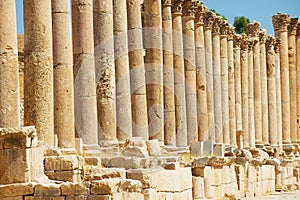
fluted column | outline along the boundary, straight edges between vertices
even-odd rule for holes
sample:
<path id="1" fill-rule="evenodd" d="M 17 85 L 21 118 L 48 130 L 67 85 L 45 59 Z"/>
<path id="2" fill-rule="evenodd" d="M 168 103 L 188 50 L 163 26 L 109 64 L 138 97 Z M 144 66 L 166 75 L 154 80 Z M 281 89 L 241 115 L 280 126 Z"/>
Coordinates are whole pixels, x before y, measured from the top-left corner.
<path id="1" fill-rule="evenodd" d="M 261 92 L 262 112 L 262 139 L 264 144 L 267 145 L 271 142 L 270 141 L 269 134 L 268 109 L 268 91 L 267 84 L 268 86 L 267 75 L 266 56 L 266 50 L 265 46 L 266 40 L 266 30 L 264 29 L 260 31 L 259 35 L 259 39 L 260 59 L 260 64 L 261 74 L 260 72 L 261 78 Z"/>
<path id="2" fill-rule="evenodd" d="M 186 104 L 187 129 L 188 139 L 188 145 L 198 140 L 198 131 L 197 108 L 197 103 L 196 80 L 196 70 L 195 55 L 194 26 L 195 10 L 196 12 L 195 3 L 191 0 L 185 0 L 183 4 L 183 15 L 182 19 L 183 31 L 183 39 L 184 61 L 185 74 Z"/>
<path id="3" fill-rule="evenodd" d="M 235 90 L 235 101 L 236 121 L 236 130 L 238 131 L 243 130 L 242 117 L 242 104 L 241 77 L 241 45 L 242 39 L 241 35 L 239 35 L 235 34 L 233 38 L 234 50 L 234 78 L 235 84 L 234 82 Z"/>
<path id="4" fill-rule="evenodd" d="M 200 141 L 204 141 L 208 139 L 209 138 L 208 131 L 208 121 L 207 98 L 207 92 L 206 73 L 205 56 L 204 35 L 204 31 L 203 27 L 204 25 L 203 21 L 204 13 L 207 12 L 207 8 L 202 5 L 202 2 L 198 7 L 196 14 L 195 23 L 195 41 L 196 63 L 196 79 L 197 97 L 197 101 L 198 123 L 198 140 Z"/>
<path id="5" fill-rule="evenodd" d="M 16 20 L 15 1 L 1 1 L 0 4 L 0 127 L 20 127 L 19 89 L 19 83 L 18 60 L 17 32 L 16 27 Z"/>
<path id="6" fill-rule="evenodd" d="M 71 38 L 70 15 L 70 0 L 52 0 L 52 15 L 53 37 L 53 58 L 54 80 L 54 131 L 58 138 L 58 146 L 62 148 L 75 148 L 74 111 L 73 76 L 73 65 L 72 42 Z"/>
<path id="7" fill-rule="evenodd" d="M 250 146 L 249 139 L 249 132 L 248 103 L 248 42 L 249 44 L 248 37 L 244 34 L 242 34 L 241 49 L 241 53 L 240 57 L 241 59 L 240 63 L 241 71 L 241 90 L 242 110 L 242 122 L 243 130 L 245 131 L 244 140 L 244 147 L 248 147 Z"/>
<path id="8" fill-rule="evenodd" d="M 297 140 L 300 141 L 300 23 L 298 22 L 296 34 L 296 64 L 297 82 Z"/>
<path id="9" fill-rule="evenodd" d="M 212 12 L 205 12 L 204 15 L 204 39 L 205 57 L 206 75 L 207 95 L 207 100 L 208 120 L 208 135 L 209 139 L 214 140 L 215 140 L 215 128 L 214 109 L 214 94 L 213 87 L 214 89 L 213 83 L 214 85 L 213 78 L 213 72 L 212 51 L 212 31 L 213 21 L 216 15 Z"/>
<path id="10" fill-rule="evenodd" d="M 290 98 L 289 75 L 289 70 L 288 47 L 288 28 L 287 30 L 290 20 L 289 15 L 285 14 L 278 13 L 278 14 L 273 16 L 272 19 L 273 27 L 274 25 L 275 36 L 280 38 L 281 42 L 279 46 L 280 52 L 280 68 L 281 90 L 281 95 L 282 117 L 282 124 L 283 144 L 287 144 L 284 146 L 288 146 L 291 142 L 290 127 Z"/>
<path id="11" fill-rule="evenodd" d="M 52 47 L 51 3 L 51 1 L 45 0 L 33 0 L 29 1 L 24 1 L 24 14 L 25 44 L 24 55 L 25 59 L 24 66 L 24 78 L 25 76 L 24 85 L 24 118 L 25 126 L 31 125 L 35 125 L 37 130 L 39 139 L 44 141 L 50 145 L 54 145 L 54 124 L 53 101 L 53 70 Z"/>
<path id="12" fill-rule="evenodd" d="M 165 141 L 164 140 L 164 121 L 163 98 L 163 64 L 162 41 L 162 28 L 161 5 L 161 0 L 144 0 L 144 7 L 145 11 L 144 16 L 144 39 L 146 52 L 145 59 L 146 78 L 147 86 L 146 84 L 148 113 L 149 135 L 149 139 L 157 139 L 161 142 Z"/>
<path id="13" fill-rule="evenodd" d="M 132 135 L 135 137 L 142 137 L 148 140 L 148 118 L 147 109 L 146 86 L 145 70 L 144 61 L 143 38 L 142 26 L 141 9 L 140 0 L 127 0 L 127 4 L 128 38 L 128 50 L 130 73 L 131 94 L 132 120 Z"/>
<path id="14" fill-rule="evenodd" d="M 276 89 L 276 66 L 274 46 L 275 42 L 275 38 L 269 35 L 266 39 L 266 53 L 267 81 L 267 85 L 268 91 L 267 89 L 268 103 L 268 119 L 269 127 L 268 132 L 270 144 L 273 147 L 278 147 L 278 136 L 277 131 L 278 133 L 277 126 L 277 116 Z"/>
<path id="15" fill-rule="evenodd" d="M 220 46 L 220 24 L 222 20 L 221 16 L 214 19 L 214 23 L 212 31 L 213 35 L 212 39 L 213 67 L 213 81 L 214 89 L 213 87 L 214 95 L 214 106 L 215 128 L 215 142 L 218 143 L 223 143 L 223 136 L 222 105 L 222 94 L 221 73 L 221 67 Z"/>
<path id="16" fill-rule="evenodd" d="M 222 21 L 220 25 L 220 54 L 221 74 L 221 95 L 222 115 L 222 122 L 223 142 L 225 145 L 229 145 L 230 143 L 229 121 L 229 105 L 228 78 L 228 54 L 227 41 L 228 27 L 228 23 L 224 21 Z"/>
<path id="17" fill-rule="evenodd" d="M 175 109 L 174 86 L 174 80 L 173 57 L 173 48 L 172 25 L 172 12 L 171 8 L 172 4 L 171 0 L 163 1 L 162 10 L 162 16 L 163 38 L 163 59 L 164 71 L 163 75 L 164 87 L 164 108 L 165 112 L 164 139 L 164 143 L 167 145 L 171 145 L 176 146 L 176 131 L 175 126 L 176 122 L 175 117 Z"/>
<path id="18" fill-rule="evenodd" d="M 98 148 L 98 134 L 97 111 L 95 75 L 94 56 L 93 52 L 94 48 L 93 21 L 93 17 L 92 0 L 72 0 L 72 25 L 73 47 L 73 59 L 74 65 L 73 69 L 75 85 L 74 90 L 75 116 L 75 127 L 76 135 L 82 138 L 85 150 L 90 150 Z"/>
<path id="19" fill-rule="evenodd" d="M 182 6 L 183 0 L 174 0 L 172 3 L 172 17 L 173 39 L 173 54 L 174 76 L 174 80 L 175 102 L 175 106 L 176 128 L 176 146 L 181 147 L 187 146 L 187 136 L 186 113 L 185 87 L 184 68 L 183 50 L 182 21 Z"/>
<path id="20" fill-rule="evenodd" d="M 298 22 L 298 18 L 291 18 L 290 25 L 289 23 L 288 30 L 288 47 L 289 67 L 289 80 L 290 86 L 289 84 L 290 90 L 290 126 L 291 140 L 294 144 L 297 140 L 297 89 L 297 84 L 296 63 L 296 33 Z"/>
<path id="21" fill-rule="evenodd" d="M 117 137 L 119 140 L 123 140 L 132 136 L 132 119 L 131 104 L 130 75 L 129 68 L 128 47 L 127 14 L 126 4 L 126 0 L 113 0 L 113 21 L 114 43 L 114 59 L 115 63 L 116 99 L 116 113 Z"/>

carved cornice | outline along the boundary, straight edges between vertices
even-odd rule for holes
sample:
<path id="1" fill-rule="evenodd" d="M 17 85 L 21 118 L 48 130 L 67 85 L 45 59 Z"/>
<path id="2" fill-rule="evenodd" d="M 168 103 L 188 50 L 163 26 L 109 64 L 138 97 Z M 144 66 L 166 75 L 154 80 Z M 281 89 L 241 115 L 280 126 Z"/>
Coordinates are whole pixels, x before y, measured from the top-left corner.
<path id="1" fill-rule="evenodd" d="M 276 39 L 272 36 L 268 36 L 266 39 L 266 50 L 269 51 L 267 50 L 272 50 L 272 47 L 273 49 L 276 42 Z"/>
<path id="2" fill-rule="evenodd" d="M 203 2 L 199 2 L 197 6 L 199 8 L 196 10 L 195 17 L 195 23 L 198 23 L 198 25 L 203 25 L 204 23 L 204 16 L 207 11 L 208 13 L 208 8 L 203 5 Z"/>
<path id="3" fill-rule="evenodd" d="M 234 34 L 233 37 L 233 43 L 235 48 L 238 47 L 240 47 L 242 42 L 242 35 L 238 34 Z"/>
<path id="4" fill-rule="evenodd" d="M 209 11 L 205 13 L 204 14 L 204 27 L 207 29 L 212 29 L 214 22 L 215 17 L 216 19 L 216 14 L 210 11 Z"/>
<path id="5" fill-rule="evenodd" d="M 182 14 L 182 5 L 184 1 L 185 0 L 172 0 L 172 13 L 177 13 Z"/>
<path id="6" fill-rule="evenodd" d="M 298 18 L 290 18 L 290 22 L 288 27 L 288 31 L 289 35 L 296 35 L 298 23 Z"/>
<path id="7" fill-rule="evenodd" d="M 259 37 L 260 29 L 260 23 L 258 22 L 251 22 L 253 23 L 249 23 L 246 27 L 246 32 L 248 36 L 253 37 Z"/>
<path id="8" fill-rule="evenodd" d="M 213 23 L 212 32 L 215 36 L 216 35 L 220 34 L 220 27 L 223 20 L 222 17 L 218 16 L 216 16 Z"/>
<path id="9" fill-rule="evenodd" d="M 246 34 L 242 34 L 241 37 L 241 45 L 240 45 L 242 50 L 247 51 L 248 50 L 249 40 L 248 36 Z"/>
<path id="10" fill-rule="evenodd" d="M 296 34 L 297 37 L 300 37 L 300 22 L 298 22 Z"/>
<path id="11" fill-rule="evenodd" d="M 162 0 L 162 5 L 165 6 L 172 6 L 172 0 Z"/>
<path id="12" fill-rule="evenodd" d="M 278 38 L 277 37 L 274 45 L 274 47 L 275 53 L 279 53 L 280 52 L 280 48 L 281 40 Z"/>
<path id="13" fill-rule="evenodd" d="M 229 25 L 228 26 L 228 36 L 227 37 L 228 41 L 233 41 L 233 40 L 235 33 L 235 28 Z"/>
<path id="14" fill-rule="evenodd" d="M 262 44 L 266 43 L 267 35 L 267 33 L 266 29 L 261 29 L 261 31 L 259 33 L 259 42 Z"/>
<path id="15" fill-rule="evenodd" d="M 182 5 L 182 12 L 183 16 L 191 17 L 195 17 L 195 15 L 197 8 L 197 2 L 194 0 L 185 0 Z"/>
<path id="16" fill-rule="evenodd" d="M 281 31 L 287 31 L 288 26 L 290 21 L 290 18 L 288 14 L 277 13 L 277 14 L 272 16 L 272 21 L 275 32 L 276 31 L 280 30 Z"/>

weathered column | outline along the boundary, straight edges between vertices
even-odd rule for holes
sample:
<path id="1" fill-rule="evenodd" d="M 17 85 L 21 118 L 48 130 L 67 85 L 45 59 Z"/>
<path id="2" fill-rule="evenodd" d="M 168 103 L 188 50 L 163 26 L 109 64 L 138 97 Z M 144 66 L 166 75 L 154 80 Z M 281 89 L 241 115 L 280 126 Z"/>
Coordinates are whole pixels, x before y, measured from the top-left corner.
<path id="1" fill-rule="evenodd" d="M 248 45 L 249 41 L 247 35 L 243 34 L 242 33 L 241 50 L 240 54 L 241 53 L 240 57 L 241 59 L 240 63 L 241 73 L 241 90 L 242 110 L 242 124 L 244 132 L 244 145 L 245 147 L 249 147 L 250 146 L 249 139 L 249 129 L 248 110 Z"/>
<path id="2" fill-rule="evenodd" d="M 254 46 L 258 43 L 258 39 L 256 38 L 251 38 L 249 39 L 248 54 L 248 118 L 249 122 L 248 126 L 249 136 L 249 143 L 251 148 L 255 147 L 255 121 L 254 116 L 255 118 L 254 101 L 254 71 L 253 73 L 254 65 L 254 59 L 253 50 Z"/>
<path id="3" fill-rule="evenodd" d="M 300 141 L 300 23 L 298 22 L 296 34 L 296 64 L 297 82 L 297 140 Z"/>
<path id="4" fill-rule="evenodd" d="M 234 78 L 235 84 L 234 82 L 235 90 L 235 102 L 236 120 L 236 130 L 239 131 L 243 130 L 242 119 L 242 102 L 241 83 L 241 45 L 242 39 L 241 35 L 239 35 L 235 34 L 233 38 L 234 50 L 233 49 L 234 53 Z"/>
<path id="5" fill-rule="evenodd" d="M 236 113 L 235 106 L 236 108 L 235 88 L 235 75 L 234 56 L 234 47 L 233 38 L 235 33 L 234 28 L 229 26 L 228 34 L 227 38 L 228 58 L 228 92 L 229 106 L 229 121 L 230 141 L 230 145 L 235 146 L 236 146 Z M 239 92 L 240 90 L 240 84 L 239 86 Z"/>
<path id="6" fill-rule="evenodd" d="M 196 14 L 195 23 L 195 40 L 196 62 L 196 78 L 197 98 L 198 126 L 198 140 L 200 141 L 204 141 L 208 139 L 209 138 L 208 131 L 208 120 L 207 99 L 207 92 L 206 73 L 205 56 L 204 35 L 204 31 L 203 27 L 204 25 L 203 21 L 204 13 L 207 12 L 207 8 L 202 5 L 202 3 L 200 3 L 197 10 Z"/>
<path id="7" fill-rule="evenodd" d="M 51 1 L 43 0 L 33 0 L 31 1 L 24 1 L 24 18 L 25 40 L 25 44 L 24 55 L 25 59 L 24 64 L 24 110 L 24 122 L 25 126 L 31 125 L 35 125 L 37 130 L 39 139 L 44 141 L 50 145 L 54 145 L 54 125 L 53 102 L 53 78 L 52 41 L 51 8 Z M 14 109 L 19 109 L 15 107 Z"/>
<path id="8" fill-rule="evenodd" d="M 146 84 L 148 113 L 149 135 L 149 139 L 157 139 L 161 142 L 165 141 L 164 140 L 164 121 L 163 98 L 163 65 L 162 42 L 162 28 L 161 5 L 161 0 L 145 0 L 144 3 L 144 39 L 146 52 L 145 59 L 146 78 L 147 86 Z"/>
<path id="9" fill-rule="evenodd" d="M 290 86 L 289 84 L 290 90 L 290 127 L 291 141 L 294 143 L 298 142 L 297 141 L 297 90 L 297 84 L 296 63 L 296 33 L 298 22 L 298 18 L 290 18 L 290 23 L 288 27 L 288 48 L 289 68 L 289 80 Z"/>
<path id="10" fill-rule="evenodd" d="M 174 76 L 174 82 L 175 100 L 176 134 L 176 146 L 181 147 L 187 146 L 187 138 L 186 115 L 186 108 L 185 91 L 184 64 L 183 53 L 182 18 L 182 6 L 183 0 L 174 0 L 172 3 L 172 17 L 173 39 L 173 54 Z"/>
<path id="11" fill-rule="evenodd" d="M 115 97 L 116 93 L 115 86 L 115 75 L 114 52 L 113 29 L 113 2 L 110 0 L 94 0 L 94 35 L 95 57 L 96 86 L 97 98 L 98 128 L 98 136 L 99 144 L 104 146 L 109 145 L 116 142 L 116 110 Z"/>
<path id="12" fill-rule="evenodd" d="M 130 75 L 131 91 L 132 123 L 132 135 L 135 137 L 142 137 L 148 140 L 148 121 L 147 108 L 146 87 L 146 83 L 144 61 L 143 39 L 142 26 L 142 21 L 140 7 L 141 9 L 140 0 L 127 0 L 127 10 L 128 32 L 128 43 L 129 53 L 128 51 L 129 59 Z"/>
<path id="13" fill-rule="evenodd" d="M 70 0 L 52 0 L 52 16 L 53 38 L 53 51 L 54 95 L 54 131 L 58 138 L 58 146 L 62 148 L 75 148 L 74 111 L 74 106 L 73 79 L 73 65 L 72 42 L 71 38 L 70 15 Z"/>
<path id="14" fill-rule="evenodd" d="M 74 90 L 75 116 L 75 130 L 77 135 L 83 139 L 84 147 L 87 150 L 98 149 L 98 134 L 97 127 L 98 129 L 97 117 L 96 90 L 94 56 L 93 49 L 94 51 L 93 19 L 92 0 L 72 0 L 72 25 L 74 68 L 73 67 L 75 85 Z"/>
<path id="15" fill-rule="evenodd" d="M 0 69 L 0 127 L 20 127 L 19 89 L 18 54 L 17 37 L 16 22 L 16 18 L 15 1 L 1 1 L 0 4 Z"/>
<path id="16" fill-rule="evenodd" d="M 220 25 L 220 54 L 221 74 L 221 95 L 222 115 L 222 122 L 223 130 L 222 128 L 223 136 L 223 142 L 225 145 L 229 145 L 230 143 L 229 121 L 229 107 L 228 78 L 228 54 L 227 41 L 228 27 L 228 23 L 224 21 L 222 21 Z"/>
<path id="17" fill-rule="evenodd" d="M 222 105 L 222 94 L 221 73 L 221 68 L 220 47 L 220 26 L 222 19 L 221 17 L 215 17 L 212 31 L 213 35 L 212 39 L 213 71 L 213 80 L 214 102 L 214 106 L 215 128 L 215 142 L 218 143 L 223 143 L 223 136 Z"/>
<path id="18" fill-rule="evenodd" d="M 276 82 L 276 102 L 277 120 L 277 138 L 280 149 L 282 149 L 282 116 L 281 91 L 281 81 L 280 76 L 281 78 L 280 69 L 280 39 L 278 38 L 276 38 L 275 45 L 274 44 L 275 58 L 275 64 Z"/>
<path id="19" fill-rule="evenodd" d="M 173 48 L 172 25 L 172 7 L 171 9 L 172 4 L 171 0 L 166 0 L 168 1 L 163 1 L 162 10 L 162 16 L 163 38 L 163 63 L 164 71 L 163 75 L 164 87 L 164 108 L 165 112 L 164 139 L 164 143 L 167 145 L 171 145 L 176 146 L 176 131 L 175 126 L 176 122 L 175 117 L 175 109 L 174 86 L 174 80 L 173 57 Z"/>
<path id="20" fill-rule="evenodd" d="M 266 57 L 266 50 L 265 46 L 266 40 L 266 30 L 264 29 L 262 30 L 261 30 L 259 34 L 259 39 L 260 59 L 260 66 L 261 74 L 260 72 L 261 78 L 261 96 L 262 108 L 262 139 L 264 144 L 266 145 L 270 144 L 269 132 L 268 113 L 268 95 L 267 80 L 267 76 Z"/>
<path id="21" fill-rule="evenodd" d="M 207 100 L 208 120 L 208 135 L 209 139 L 214 140 L 215 140 L 215 129 L 214 110 L 214 106 L 213 77 L 213 72 L 212 51 L 212 31 L 213 21 L 216 15 L 212 12 L 205 12 L 204 17 L 204 38 L 205 58 L 206 74 L 207 94 Z"/>
<path id="22" fill-rule="evenodd" d="M 261 99 L 261 77 L 260 60 L 259 49 L 259 45 L 258 41 L 254 43 L 253 50 L 253 76 L 254 84 L 253 82 L 254 90 L 254 110 L 255 138 L 255 142 L 257 147 L 262 147 L 263 143 L 262 138 L 262 115 L 261 106 L 262 108 Z M 255 22 L 248 24 L 246 28 L 247 33 L 251 38 L 255 40 L 259 40 L 260 23 L 256 22 Z"/>
<path id="23" fill-rule="evenodd" d="M 198 132 L 197 109 L 197 103 L 196 80 L 196 73 L 195 56 L 194 25 L 195 11 L 196 11 L 195 7 L 195 3 L 191 0 L 185 0 L 183 4 L 183 15 L 182 19 L 183 33 L 183 39 L 184 61 L 185 74 L 186 104 L 187 129 L 188 139 L 188 145 L 194 142 L 198 141 Z"/>
<path id="24" fill-rule="evenodd" d="M 271 147 L 278 147 L 278 136 L 277 131 L 278 133 L 277 126 L 277 116 L 276 89 L 276 69 L 275 64 L 276 66 L 275 59 L 275 52 L 274 50 L 275 38 L 269 35 L 266 39 L 266 58 L 267 64 L 266 62 L 267 72 L 267 83 L 268 91 L 267 89 L 268 103 L 268 120 L 269 126 L 268 133 Z"/>
<path id="25" fill-rule="evenodd" d="M 279 46 L 280 50 L 280 67 L 281 89 L 281 95 L 282 117 L 282 127 L 283 141 L 282 141 L 285 146 L 290 146 L 291 141 L 290 128 L 290 97 L 289 76 L 289 72 L 288 49 L 288 28 L 287 30 L 290 20 L 289 16 L 288 14 L 284 14 L 278 13 L 278 14 L 273 16 L 272 18 L 272 22 L 274 27 L 275 35 L 280 38 L 281 42 Z"/>
<path id="26" fill-rule="evenodd" d="M 116 113 L 117 137 L 119 140 L 123 140 L 132 136 L 131 100 L 130 79 L 129 69 L 128 46 L 127 15 L 126 0 L 113 0 L 113 21 L 114 43 L 114 57 L 115 63 L 116 99 Z"/>

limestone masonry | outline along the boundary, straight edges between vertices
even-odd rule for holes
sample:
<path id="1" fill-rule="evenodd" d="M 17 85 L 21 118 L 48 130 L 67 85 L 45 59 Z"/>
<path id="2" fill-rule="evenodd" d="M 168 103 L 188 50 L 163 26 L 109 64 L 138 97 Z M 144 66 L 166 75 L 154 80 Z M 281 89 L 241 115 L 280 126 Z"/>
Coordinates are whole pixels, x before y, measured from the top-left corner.
<path id="1" fill-rule="evenodd" d="M 247 25 L 245 34 L 236 34 L 232 26 L 197 0 L 34 0 L 24 1 L 24 35 L 17 35 L 15 1 L 0 0 L 0 200 L 160 200 L 241 199 L 300 189 L 300 22 L 287 14 L 277 13 L 272 18 L 275 36 L 267 35 L 266 30 L 261 29 L 259 22 L 254 21 Z"/>

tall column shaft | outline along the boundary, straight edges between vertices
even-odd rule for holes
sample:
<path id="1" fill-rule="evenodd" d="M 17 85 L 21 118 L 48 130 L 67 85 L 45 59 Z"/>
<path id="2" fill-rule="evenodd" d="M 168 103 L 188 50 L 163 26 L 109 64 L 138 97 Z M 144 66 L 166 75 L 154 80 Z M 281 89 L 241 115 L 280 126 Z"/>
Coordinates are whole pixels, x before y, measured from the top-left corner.
<path id="1" fill-rule="evenodd" d="M 172 25 L 172 17 L 171 0 L 164 2 L 163 6 L 162 15 L 163 39 L 163 59 L 164 71 L 163 75 L 164 87 L 164 106 L 165 114 L 164 137 L 164 141 L 166 145 L 176 145 L 176 131 L 175 126 L 176 122 L 175 117 L 175 109 L 174 86 L 174 80 L 173 57 L 173 48 Z"/>
<path id="2" fill-rule="evenodd" d="M 143 38 L 142 25 L 141 10 L 140 0 L 127 0 L 127 10 L 128 32 L 128 45 L 129 51 L 128 55 L 129 57 L 130 77 L 131 91 L 132 123 L 132 135 L 135 137 L 142 137 L 148 140 L 148 118 L 147 109 L 146 86 L 146 82 L 144 61 Z"/>
<path id="3" fill-rule="evenodd" d="M 15 1 L 1 1 L 0 4 L 0 69 L 0 127 L 19 127 L 20 125 L 19 91 L 18 53 L 17 39 L 16 20 Z"/>
<path id="4" fill-rule="evenodd" d="M 73 47 L 73 59 L 74 65 L 73 69 L 75 85 L 74 90 L 75 116 L 75 130 L 77 135 L 83 139 L 84 148 L 87 150 L 98 148 L 98 133 L 97 112 L 95 75 L 94 54 L 93 52 L 94 48 L 93 21 L 93 17 L 92 0 L 72 0 L 72 25 Z"/>
<path id="5" fill-rule="evenodd" d="M 162 40 L 162 28 L 161 5 L 161 0 L 144 0 L 144 7 L 145 11 L 144 16 L 144 39 L 146 52 L 145 59 L 146 78 L 147 86 L 146 84 L 147 98 L 148 115 L 149 131 L 149 139 L 157 139 L 162 142 L 164 141 L 164 120 L 163 97 L 163 63 Z"/>
<path id="6" fill-rule="evenodd" d="M 70 15 L 70 0 L 52 0 L 52 16 L 53 38 L 53 56 L 54 90 L 54 131 L 58 138 L 58 146 L 64 148 L 75 148 L 74 112 L 74 108 L 73 75 L 73 61 L 72 42 L 71 38 Z"/>
<path id="7" fill-rule="evenodd" d="M 114 42 L 114 59 L 115 63 L 116 99 L 116 113 L 117 137 L 119 140 L 123 140 L 132 136 L 131 100 L 130 79 L 129 65 L 128 50 L 127 11 L 126 4 L 126 0 L 113 0 L 113 20 Z"/>
<path id="8" fill-rule="evenodd" d="M 300 24 L 299 22 L 297 26 L 296 39 L 296 64 L 297 82 L 297 140 L 300 141 Z"/>
<path id="9" fill-rule="evenodd" d="M 25 44 L 24 55 L 25 59 L 24 64 L 24 78 L 25 76 L 24 85 L 24 122 L 25 126 L 31 125 L 35 125 L 37 130 L 39 139 L 44 141 L 50 145 L 54 145 L 54 125 L 53 102 L 53 71 L 52 48 L 51 2 L 47 0 L 33 0 L 31 1 L 24 1 L 24 14 Z"/>

